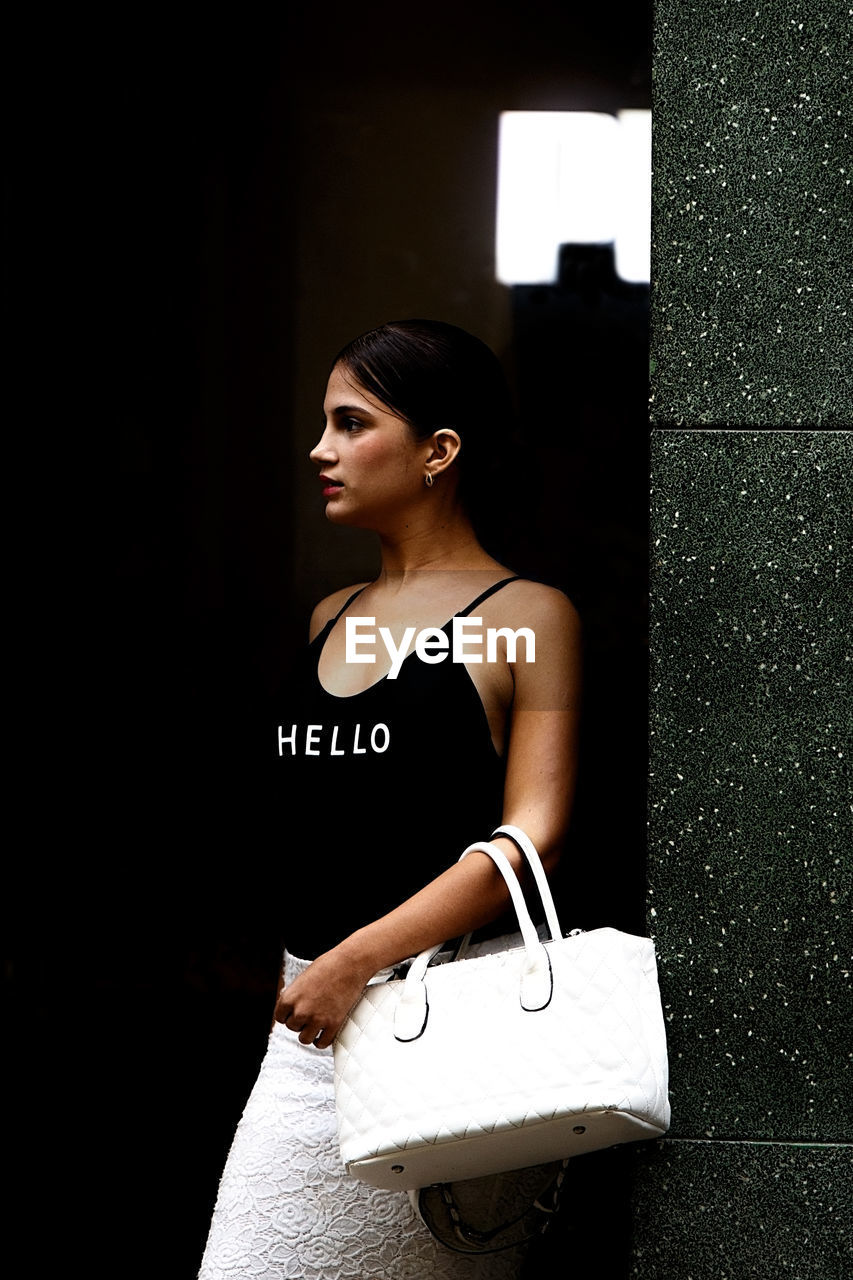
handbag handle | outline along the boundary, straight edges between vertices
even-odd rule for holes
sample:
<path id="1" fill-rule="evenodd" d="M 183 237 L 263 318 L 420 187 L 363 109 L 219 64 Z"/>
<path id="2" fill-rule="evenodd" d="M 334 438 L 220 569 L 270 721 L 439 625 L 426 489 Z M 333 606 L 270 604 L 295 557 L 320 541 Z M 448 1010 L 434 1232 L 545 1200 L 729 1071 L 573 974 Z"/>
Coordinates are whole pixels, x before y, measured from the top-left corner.
<path id="1" fill-rule="evenodd" d="M 547 926 L 552 940 L 557 940 L 563 937 L 552 894 L 540 857 L 532 841 L 523 830 L 516 826 L 507 824 L 498 827 L 489 838 L 493 840 L 498 836 L 505 836 L 513 842 L 526 859 L 531 869 L 544 909 Z"/>
<path id="2" fill-rule="evenodd" d="M 520 1002 L 523 1009 L 533 1012 L 543 1009 L 550 1003 L 553 987 L 550 959 L 531 919 L 517 875 L 505 854 L 494 843 L 483 841 L 470 844 L 460 856 L 459 862 L 476 850 L 487 854 L 495 864 L 508 887 L 524 942 L 525 954 L 521 967 L 520 982 Z M 439 943 L 421 952 L 411 963 L 394 1016 L 394 1034 L 397 1041 L 406 1042 L 419 1038 L 426 1028 L 429 1010 L 425 981 L 426 971 L 430 961 L 444 944 Z"/>
<path id="3" fill-rule="evenodd" d="M 551 940 L 557 940 L 563 936 L 550 887 L 539 855 L 532 841 L 523 830 L 516 826 L 507 824 L 497 828 L 490 837 L 492 841 L 498 836 L 504 836 L 513 842 L 525 858 L 531 868 L 544 910 L 546 923 Z M 453 959 L 464 959 L 473 936 L 470 932 L 460 940 Z"/>

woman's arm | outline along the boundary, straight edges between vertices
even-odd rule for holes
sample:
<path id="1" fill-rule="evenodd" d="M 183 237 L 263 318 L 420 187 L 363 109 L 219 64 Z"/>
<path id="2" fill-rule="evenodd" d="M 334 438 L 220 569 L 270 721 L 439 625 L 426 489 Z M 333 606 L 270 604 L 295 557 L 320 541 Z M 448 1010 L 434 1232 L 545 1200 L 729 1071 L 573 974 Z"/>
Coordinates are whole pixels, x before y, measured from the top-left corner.
<path id="1" fill-rule="evenodd" d="M 552 871 L 558 861 L 568 825 L 576 768 L 580 689 L 580 627 L 575 609 L 561 593 L 540 586 L 526 605 L 526 625 L 532 627 L 536 636 L 536 661 L 530 664 L 521 655 L 513 667 L 514 691 L 502 820 L 525 829 L 539 851 L 547 871 Z M 475 854 L 452 866 L 393 911 L 357 931 L 320 957 L 278 996 L 274 1017 L 299 1033 L 300 1041 L 328 1047 L 372 974 L 429 947 L 490 923 L 506 909 L 510 897 L 500 873 L 485 854 Z M 442 788 L 458 786 L 458 779 L 438 776 L 423 779 L 431 804 L 440 804 Z M 524 861 L 512 841 L 500 837 L 496 842 L 520 874 Z"/>

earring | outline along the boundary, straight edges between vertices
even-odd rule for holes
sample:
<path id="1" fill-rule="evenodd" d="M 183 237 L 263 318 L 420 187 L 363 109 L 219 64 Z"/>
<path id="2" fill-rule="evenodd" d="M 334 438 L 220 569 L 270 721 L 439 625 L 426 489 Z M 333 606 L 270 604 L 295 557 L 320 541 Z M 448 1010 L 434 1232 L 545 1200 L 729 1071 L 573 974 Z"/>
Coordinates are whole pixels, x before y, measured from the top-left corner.
<path id="1" fill-rule="evenodd" d="M 434 481 L 434 476 L 428 471 L 425 475 L 425 483 L 427 487 L 432 488 Z"/>

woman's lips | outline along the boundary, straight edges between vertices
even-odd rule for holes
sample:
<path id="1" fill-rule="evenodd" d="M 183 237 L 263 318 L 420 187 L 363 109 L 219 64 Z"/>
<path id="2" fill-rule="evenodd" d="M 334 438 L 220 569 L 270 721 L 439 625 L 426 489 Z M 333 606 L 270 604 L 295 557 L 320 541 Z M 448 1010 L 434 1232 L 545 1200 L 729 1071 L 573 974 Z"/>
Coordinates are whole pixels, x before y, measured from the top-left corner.
<path id="1" fill-rule="evenodd" d="M 328 497 L 340 491 L 343 487 L 342 482 L 333 480 L 327 476 L 321 474 L 319 478 L 323 486 L 322 492 L 324 497 Z"/>

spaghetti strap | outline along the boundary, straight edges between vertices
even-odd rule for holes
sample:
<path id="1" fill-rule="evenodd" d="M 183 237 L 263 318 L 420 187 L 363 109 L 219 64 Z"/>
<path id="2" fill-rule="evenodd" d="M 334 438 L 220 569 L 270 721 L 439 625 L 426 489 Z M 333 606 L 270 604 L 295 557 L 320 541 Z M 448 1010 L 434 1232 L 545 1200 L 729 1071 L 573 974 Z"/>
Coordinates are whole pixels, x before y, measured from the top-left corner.
<path id="1" fill-rule="evenodd" d="M 507 584 L 513 581 L 521 580 L 519 575 L 513 575 L 497 582 L 480 594 L 467 606 L 453 616 L 462 617 L 467 616 L 480 604 Z M 354 592 L 346 601 L 338 612 L 324 627 L 324 631 L 330 630 L 351 604 L 366 588 L 369 583 Z"/>
<path id="2" fill-rule="evenodd" d="M 459 611 L 455 616 L 460 617 L 468 616 L 471 612 L 474 609 L 486 599 L 509 583 L 513 581 L 521 580 L 519 575 L 513 575 L 494 584 L 483 592 L 465 608 Z"/>
<path id="3" fill-rule="evenodd" d="M 365 584 L 364 586 L 356 590 L 347 600 L 338 612 L 330 622 L 325 625 L 329 628 L 334 625 L 349 606 L 366 588 L 366 586 L 371 584 Z"/>

